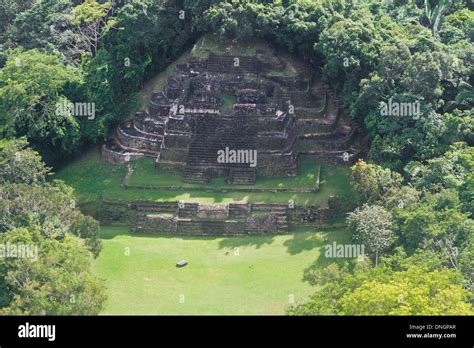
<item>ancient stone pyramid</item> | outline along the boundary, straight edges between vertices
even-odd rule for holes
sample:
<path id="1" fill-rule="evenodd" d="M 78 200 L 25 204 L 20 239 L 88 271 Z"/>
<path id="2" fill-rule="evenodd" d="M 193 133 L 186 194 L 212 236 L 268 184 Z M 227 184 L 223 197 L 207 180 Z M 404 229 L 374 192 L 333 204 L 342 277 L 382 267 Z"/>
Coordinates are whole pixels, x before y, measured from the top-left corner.
<path id="1" fill-rule="evenodd" d="M 161 92 L 153 94 L 147 108 L 119 126 L 113 136 L 103 145 L 102 152 L 103 158 L 112 163 L 122 163 L 145 156 L 154 158 L 158 167 L 182 171 L 185 181 L 204 183 L 213 177 L 221 176 L 234 184 L 252 184 L 257 176 L 296 176 L 299 158 L 310 158 L 319 162 L 340 163 L 353 162 L 364 151 L 361 142 L 361 127 L 346 117 L 342 103 L 328 85 L 323 84 L 317 75 L 308 68 L 293 76 L 273 73 L 285 67 L 285 62 L 276 56 L 269 60 L 262 59 L 257 49 L 255 56 L 210 53 L 207 58 L 190 58 L 186 63 L 177 65 L 175 73 L 168 78 L 166 88 Z M 255 168 L 247 163 L 218 162 L 218 152 L 227 148 L 237 150 L 256 150 L 258 159 Z"/>

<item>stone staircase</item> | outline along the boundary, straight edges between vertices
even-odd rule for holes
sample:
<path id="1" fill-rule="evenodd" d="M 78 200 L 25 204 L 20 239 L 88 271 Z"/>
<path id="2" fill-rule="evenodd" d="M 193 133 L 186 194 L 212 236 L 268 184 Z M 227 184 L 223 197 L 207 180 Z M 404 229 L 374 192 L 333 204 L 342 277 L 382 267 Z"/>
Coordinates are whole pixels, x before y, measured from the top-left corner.
<path id="1" fill-rule="evenodd" d="M 186 166 L 184 170 L 183 176 L 183 180 L 188 183 L 205 184 L 209 182 L 210 178 L 208 174 L 207 173 L 207 168 L 202 168 Z"/>
<path id="2" fill-rule="evenodd" d="M 276 217 L 277 230 L 278 232 L 287 233 L 289 229 L 288 222 L 288 206 L 284 204 L 273 204 L 257 203 L 253 203 L 252 206 L 252 212 L 268 212 L 272 215 Z"/>
<path id="3" fill-rule="evenodd" d="M 221 172 L 238 169 L 243 169 L 242 173 L 249 167 L 249 163 L 218 163 L 218 151 L 225 150 L 226 146 L 230 150 L 256 150 L 255 137 L 255 130 L 245 117 L 228 118 L 222 119 L 218 122 L 213 115 L 205 115 L 203 116 L 194 118 L 191 125 L 193 132 L 184 174 L 184 180 L 187 182 L 195 182 L 204 183 L 208 181 L 207 173 L 213 169 L 222 171 Z M 253 178 L 250 172 L 246 177 L 240 177 L 243 181 L 247 182 Z"/>
<path id="4" fill-rule="evenodd" d="M 166 118 L 153 117 L 145 111 L 140 111 L 135 114 L 134 120 L 134 124 L 137 129 L 143 132 L 164 136 L 164 132 L 166 120 Z"/>
<path id="5" fill-rule="evenodd" d="M 199 204 L 197 203 L 181 203 L 178 207 L 178 218 L 187 218 L 192 217 L 197 215 Z"/>
<path id="6" fill-rule="evenodd" d="M 207 71 L 211 72 L 224 73 L 233 73 L 238 74 L 247 73 L 258 74 L 260 71 L 260 66 L 259 62 L 256 57 L 226 55 L 222 55 L 211 53 L 207 61 Z M 238 62 L 238 66 L 236 66 L 235 62 Z"/>
<path id="7" fill-rule="evenodd" d="M 277 209 L 272 211 L 272 214 L 277 217 L 278 231 L 281 232 L 288 232 L 288 216 L 286 207 L 283 209 Z"/>
<path id="8" fill-rule="evenodd" d="M 179 219 L 177 223 L 177 234 L 184 235 L 242 235 L 246 234 L 245 226 L 245 222 L 235 221 L 202 220 Z"/>
<path id="9" fill-rule="evenodd" d="M 231 184 L 244 185 L 251 185 L 255 184 L 256 176 L 256 170 L 253 168 L 233 168 L 230 172 L 230 177 L 229 181 Z"/>
<path id="10" fill-rule="evenodd" d="M 248 204 L 235 204 L 229 203 L 228 208 L 228 216 L 231 217 L 245 217 L 249 215 L 250 213 L 250 205 Z"/>
<path id="11" fill-rule="evenodd" d="M 102 147 L 102 156 L 108 161 L 114 163 L 124 163 L 142 157 L 150 157 L 155 159 L 159 158 L 160 150 L 163 140 L 163 135 L 146 132 L 136 127 L 134 120 L 129 120 L 119 125 L 116 130 L 115 135 L 107 140 L 107 141 Z"/>
<path id="12" fill-rule="evenodd" d="M 288 233 L 288 213 L 287 206 L 283 204 L 245 203 L 233 203 L 226 205 L 206 205 L 195 203 L 173 202 L 134 201 L 129 203 L 129 209 L 134 212 L 133 216 L 133 231 L 138 232 L 165 233 L 189 235 L 234 235 L 257 234 Z"/>
<path id="13" fill-rule="evenodd" d="M 133 120 L 130 120 L 123 123 L 117 128 L 116 139 L 125 147 L 136 149 L 154 151 L 159 152 L 163 138 L 164 137 L 156 134 L 146 133 L 136 128 Z"/>
<path id="14" fill-rule="evenodd" d="M 213 176 L 225 177 L 229 183 L 240 185 L 254 185 L 256 176 L 291 176 L 297 174 L 298 159 L 308 158 L 319 162 L 349 164 L 343 158 L 347 153 L 352 161 L 364 153 L 365 142 L 361 140 L 365 134 L 361 124 L 348 118 L 341 101 L 333 90 L 319 78 L 299 75 L 294 77 L 262 75 L 260 71 L 264 64 L 255 56 L 244 56 L 210 53 L 208 59 L 191 59 L 186 63 L 178 65 L 175 73 L 168 78 L 164 91 L 152 93 L 147 109 L 136 113 L 134 118 L 119 125 L 111 138 L 102 147 L 103 158 L 113 163 L 123 163 L 146 156 L 154 158 L 159 167 L 182 171 L 185 182 L 206 184 Z M 249 163 L 218 163 L 218 150 L 258 150 L 258 168 L 252 168 Z M 221 110 L 224 95 L 231 95 L 237 99 L 233 107 Z M 295 113 L 289 112 L 290 101 Z M 238 66 L 233 65 L 238 59 Z"/>

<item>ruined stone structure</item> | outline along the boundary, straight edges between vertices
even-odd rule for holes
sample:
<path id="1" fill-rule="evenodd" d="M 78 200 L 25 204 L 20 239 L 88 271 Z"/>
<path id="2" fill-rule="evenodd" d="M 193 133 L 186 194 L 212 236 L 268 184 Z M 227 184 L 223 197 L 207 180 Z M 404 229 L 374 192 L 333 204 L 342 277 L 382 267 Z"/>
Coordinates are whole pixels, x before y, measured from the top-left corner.
<path id="1" fill-rule="evenodd" d="M 137 233 L 159 233 L 185 235 L 240 235 L 263 234 L 288 233 L 288 207 L 283 204 L 229 204 L 207 205 L 195 203 L 161 203 L 151 202 L 146 204 L 138 203 L 131 207 L 135 212 L 133 224 L 133 231 Z"/>
<path id="2" fill-rule="evenodd" d="M 179 235 L 231 235 L 276 234 L 288 233 L 296 226 L 311 226 L 321 228 L 325 226 L 334 218 L 345 218 L 347 211 L 331 207 L 305 206 L 285 204 L 249 203 L 206 204 L 172 201 L 168 202 L 140 201 L 102 201 L 99 207 L 92 205 L 92 210 L 83 205 L 80 206 L 96 219 L 106 224 L 119 222 L 125 224 L 130 224 L 134 233 L 149 233 Z"/>
<path id="3" fill-rule="evenodd" d="M 168 78 L 166 87 L 163 92 L 153 94 L 146 110 L 137 112 L 134 118 L 125 122 L 118 127 L 115 134 L 103 145 L 102 152 L 103 158 L 112 163 L 122 163 L 145 156 L 154 158 L 158 167 L 168 169 L 177 169 L 183 172 L 185 181 L 204 183 L 213 177 L 220 176 L 235 184 L 253 184 L 257 176 L 297 176 L 298 160 L 303 157 L 314 159 L 319 162 L 342 163 L 353 162 L 361 153 L 359 127 L 344 116 L 344 110 L 338 97 L 309 70 L 296 77 L 287 77 L 272 73 L 280 68 L 277 57 L 270 63 L 259 59 L 258 55 L 250 56 L 219 55 L 211 53 L 207 59 L 192 58 L 185 64 L 177 65 L 174 75 Z M 217 153 L 226 148 L 237 150 L 257 150 L 257 165 L 253 168 L 247 163 L 218 163 Z"/>

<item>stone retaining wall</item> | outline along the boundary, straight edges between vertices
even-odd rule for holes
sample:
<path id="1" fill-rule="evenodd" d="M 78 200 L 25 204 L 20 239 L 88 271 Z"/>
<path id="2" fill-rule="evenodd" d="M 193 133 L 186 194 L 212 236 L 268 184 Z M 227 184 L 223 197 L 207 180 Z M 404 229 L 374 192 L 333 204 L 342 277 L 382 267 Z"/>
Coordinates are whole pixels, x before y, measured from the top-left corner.
<path id="1" fill-rule="evenodd" d="M 307 207 L 296 207 L 290 211 L 289 216 L 289 220 L 290 224 L 295 225 L 318 226 L 325 225 L 332 219 L 339 217 L 344 217 L 346 214 L 341 214 L 331 209 L 327 208 L 322 208 L 315 206 L 311 206 Z"/>
<path id="2" fill-rule="evenodd" d="M 177 230 L 177 218 L 173 217 L 166 217 L 158 215 L 143 215 L 137 214 L 134 219 L 132 229 L 133 232 L 138 233 L 157 233 L 172 234 L 176 234 Z"/>
<path id="3" fill-rule="evenodd" d="M 200 218 L 209 218 L 220 219 L 227 218 L 228 216 L 228 205 L 204 205 L 202 204 L 198 206 L 197 213 L 197 217 Z"/>
<path id="4" fill-rule="evenodd" d="M 245 227 L 245 223 L 240 221 L 235 221 L 229 220 L 225 221 L 207 220 L 179 220 L 177 227 L 177 234 L 182 235 L 245 235 L 246 233 Z"/>
<path id="5" fill-rule="evenodd" d="M 119 152 L 115 151 L 108 147 L 107 148 L 105 144 L 101 147 L 101 157 L 105 162 L 115 164 L 123 164 L 129 162 L 130 160 L 134 160 L 143 157 L 144 155 L 140 153 L 123 152 Z"/>
<path id="6" fill-rule="evenodd" d="M 282 232 L 279 227 L 278 221 L 275 215 L 271 214 L 259 216 L 252 217 L 248 217 L 246 221 L 246 232 L 251 235 L 254 234 L 275 234 L 279 232 Z"/>
<path id="7" fill-rule="evenodd" d="M 118 223 L 129 223 L 132 219 L 134 214 L 129 208 L 127 202 L 107 202 L 101 201 L 97 206 L 96 212 L 94 218 L 101 222 L 105 224 Z"/>
<path id="8" fill-rule="evenodd" d="M 260 234 L 289 233 L 288 226 L 306 225 L 319 227 L 328 223 L 331 219 L 345 217 L 349 204 L 336 200 L 331 201 L 331 208 L 322 208 L 315 206 L 304 207 L 300 206 L 294 206 L 290 208 L 285 204 L 269 204 L 265 203 L 205 205 L 186 203 L 182 205 L 183 209 L 181 214 L 178 202 L 127 201 L 103 201 L 95 206 L 86 206 L 87 212 L 103 223 L 131 223 L 133 231 L 141 233 L 158 233 L 204 235 Z"/>
<path id="9" fill-rule="evenodd" d="M 287 231 L 282 230 L 276 216 L 272 214 L 257 216 L 251 216 L 244 220 L 227 220 L 211 219 L 208 217 L 203 219 L 170 217 L 157 214 L 138 214 L 134 217 L 132 230 L 136 233 L 151 233 L 181 235 L 237 235 L 268 234 L 286 233 Z"/>

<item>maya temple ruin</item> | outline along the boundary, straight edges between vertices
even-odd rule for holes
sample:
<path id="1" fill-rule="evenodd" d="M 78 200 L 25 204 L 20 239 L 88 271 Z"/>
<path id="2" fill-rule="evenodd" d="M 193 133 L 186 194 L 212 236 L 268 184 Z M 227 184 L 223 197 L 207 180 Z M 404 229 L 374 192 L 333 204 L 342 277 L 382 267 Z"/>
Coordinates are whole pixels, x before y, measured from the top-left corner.
<path id="1" fill-rule="evenodd" d="M 207 58 L 192 57 L 182 64 L 177 64 L 174 73 L 167 78 L 166 86 L 161 92 L 153 93 L 147 107 L 117 127 L 116 131 L 102 147 L 102 156 L 106 161 L 119 164 L 143 157 L 154 158 L 156 169 L 182 172 L 183 182 L 204 184 L 217 177 L 222 177 L 235 187 L 254 184 L 257 177 L 271 177 L 294 176 L 298 175 L 298 161 L 308 159 L 317 163 L 352 164 L 364 151 L 361 127 L 348 117 L 341 101 L 331 88 L 321 80 L 317 73 L 308 67 L 301 69 L 295 77 L 271 73 L 285 69 L 287 61 L 267 52 L 261 52 L 257 49 L 253 55 L 240 55 L 210 52 Z M 242 234 L 254 231 L 265 233 L 288 231 L 287 206 L 264 204 L 255 209 L 259 217 L 252 216 L 252 204 L 206 206 L 195 203 L 180 204 L 176 203 L 171 209 L 167 205 L 162 211 L 155 206 L 153 214 L 138 214 L 135 218 L 136 230 L 149 230 L 155 228 L 165 232 L 178 233 L 212 234 L 212 230 L 230 234 Z M 219 153 L 226 152 L 227 156 L 232 149 L 242 158 L 229 158 L 225 161 L 219 160 Z M 256 154 L 255 165 L 251 165 L 248 160 L 250 152 Z M 170 217 L 163 217 L 160 213 L 175 213 Z"/>

